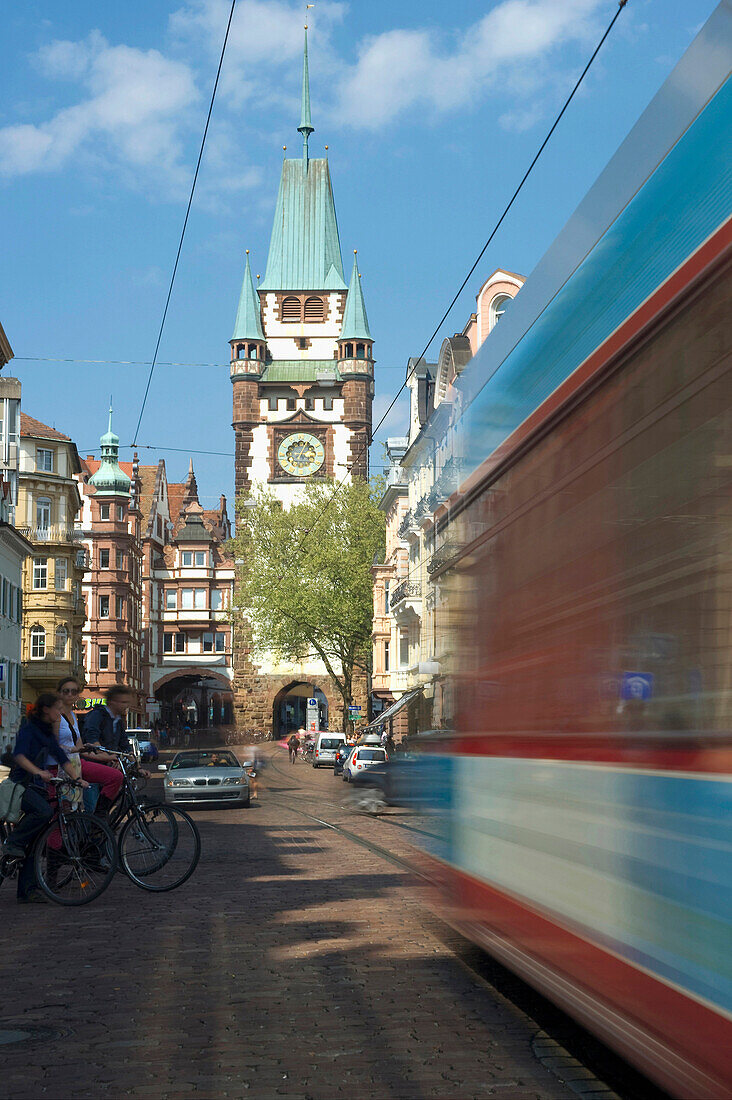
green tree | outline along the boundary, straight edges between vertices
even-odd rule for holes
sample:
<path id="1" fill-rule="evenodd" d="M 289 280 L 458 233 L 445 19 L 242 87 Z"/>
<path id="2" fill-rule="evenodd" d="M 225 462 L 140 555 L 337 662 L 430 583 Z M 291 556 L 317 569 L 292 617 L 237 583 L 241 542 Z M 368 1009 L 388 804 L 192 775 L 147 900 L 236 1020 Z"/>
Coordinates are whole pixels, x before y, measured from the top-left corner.
<path id="1" fill-rule="evenodd" d="M 343 701 L 344 728 L 350 728 L 349 705 L 352 701 L 354 677 L 370 668 L 373 603 L 371 567 L 377 554 L 383 560 L 386 521 L 376 502 L 384 487 L 357 479 L 338 487 L 331 479 L 308 483 L 300 500 L 285 511 L 274 494 L 262 490 L 236 504 L 239 521 L 232 548 L 237 562 L 237 584 L 235 590 L 235 613 L 247 621 L 254 655 L 270 652 L 285 659 L 298 660 L 314 653 L 321 659 Z"/>

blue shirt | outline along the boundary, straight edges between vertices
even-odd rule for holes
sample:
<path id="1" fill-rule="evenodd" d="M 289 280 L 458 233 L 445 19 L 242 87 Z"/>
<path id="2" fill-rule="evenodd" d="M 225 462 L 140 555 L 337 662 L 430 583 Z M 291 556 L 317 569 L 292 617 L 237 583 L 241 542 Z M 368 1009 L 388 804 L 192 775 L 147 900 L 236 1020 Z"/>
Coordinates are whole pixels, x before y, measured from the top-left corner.
<path id="1" fill-rule="evenodd" d="M 28 719 L 18 732 L 12 754 L 14 756 L 23 755 L 40 768 L 45 767 L 47 759 L 51 757 L 60 765 L 66 764 L 68 757 L 54 736 L 52 726 L 36 719 Z M 27 783 L 30 774 L 16 763 L 10 771 L 11 781 Z M 31 779 L 31 785 L 43 787 L 45 782 L 34 774 Z"/>

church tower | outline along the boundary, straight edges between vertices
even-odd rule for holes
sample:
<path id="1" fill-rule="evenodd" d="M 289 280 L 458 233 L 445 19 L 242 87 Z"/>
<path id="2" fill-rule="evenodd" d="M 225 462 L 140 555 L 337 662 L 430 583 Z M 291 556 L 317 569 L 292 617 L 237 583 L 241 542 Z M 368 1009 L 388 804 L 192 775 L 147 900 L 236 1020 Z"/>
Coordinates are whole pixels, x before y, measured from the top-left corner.
<path id="1" fill-rule="evenodd" d="M 356 257 L 348 286 L 345 282 L 328 159 L 310 157 L 309 140 L 314 130 L 311 120 L 306 26 L 299 133 L 303 138 L 302 155 L 284 159 L 264 279 L 256 287 L 248 254 L 231 345 L 236 494 L 249 494 L 255 486 L 268 487 L 289 507 L 307 481 L 324 476 L 368 476 L 368 447 L 371 441 L 373 385 L 372 345 Z"/>

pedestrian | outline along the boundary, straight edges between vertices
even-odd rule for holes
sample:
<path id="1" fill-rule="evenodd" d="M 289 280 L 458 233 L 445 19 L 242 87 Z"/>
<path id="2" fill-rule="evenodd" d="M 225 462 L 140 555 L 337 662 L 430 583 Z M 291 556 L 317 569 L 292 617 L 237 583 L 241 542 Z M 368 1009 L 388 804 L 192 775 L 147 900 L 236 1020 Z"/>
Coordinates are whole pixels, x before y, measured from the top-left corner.
<path id="1" fill-rule="evenodd" d="M 183 744 L 186 749 L 190 746 L 191 738 L 192 731 L 190 726 L 187 722 L 183 728 Z"/>
<path id="2" fill-rule="evenodd" d="M 385 728 L 381 735 L 381 747 L 386 749 L 388 738 L 389 736 Z"/>
<path id="3" fill-rule="evenodd" d="M 123 783 L 122 773 L 116 766 L 115 758 L 91 747 L 82 739 L 73 708 L 80 692 L 80 685 L 74 678 L 68 677 L 61 680 L 58 685 L 62 711 L 59 724 L 58 739 L 76 772 L 76 777 L 84 779 L 91 785 L 84 791 L 72 788 L 61 788 L 59 795 L 73 804 L 79 804 L 83 793 L 86 810 L 105 817 L 118 795 Z M 50 756 L 45 767 L 53 766 Z"/>
<path id="4" fill-rule="evenodd" d="M 295 732 L 292 732 L 287 742 L 289 753 L 289 759 L 291 764 L 295 764 L 300 744 L 299 738 Z"/>
<path id="5" fill-rule="evenodd" d="M 11 780 L 25 787 L 21 803 L 23 816 L 3 845 L 4 856 L 25 857 L 18 876 L 17 897 L 18 902 L 45 902 L 48 898 L 39 890 L 31 850 L 33 841 L 51 819 L 53 814 L 45 785 L 54 777 L 45 765 L 49 757 L 74 780 L 74 769 L 57 738 L 61 715 L 61 698 L 56 692 L 46 692 L 39 695 L 28 717 L 18 732 L 12 753 L 13 763 L 10 773 Z M 83 779 L 79 781 L 84 788 L 87 784 Z"/>

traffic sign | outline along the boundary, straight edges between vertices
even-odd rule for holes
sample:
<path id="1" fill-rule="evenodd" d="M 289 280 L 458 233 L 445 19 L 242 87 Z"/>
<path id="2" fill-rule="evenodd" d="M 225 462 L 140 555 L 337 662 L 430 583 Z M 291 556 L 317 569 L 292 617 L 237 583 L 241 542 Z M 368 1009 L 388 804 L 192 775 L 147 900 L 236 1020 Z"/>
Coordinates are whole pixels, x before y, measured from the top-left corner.
<path id="1" fill-rule="evenodd" d="M 354 705 L 352 704 L 348 706 L 349 711 L 356 712 L 360 712 L 363 708 L 359 705 Z"/>

